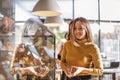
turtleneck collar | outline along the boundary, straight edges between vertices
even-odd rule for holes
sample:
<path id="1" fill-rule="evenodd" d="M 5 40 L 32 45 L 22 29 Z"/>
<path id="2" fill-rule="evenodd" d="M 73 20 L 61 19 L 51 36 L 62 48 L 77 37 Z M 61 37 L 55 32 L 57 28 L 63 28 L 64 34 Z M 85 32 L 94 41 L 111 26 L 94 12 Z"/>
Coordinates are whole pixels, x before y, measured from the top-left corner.
<path id="1" fill-rule="evenodd" d="M 88 42 L 88 40 L 86 39 L 82 39 L 84 40 L 77 40 L 75 41 L 79 44 L 82 44 Z"/>
<path id="2" fill-rule="evenodd" d="M 88 42 L 87 39 L 82 39 L 84 40 L 79 40 L 73 41 L 73 45 L 77 47 L 80 47 L 80 45 L 85 43 Z"/>

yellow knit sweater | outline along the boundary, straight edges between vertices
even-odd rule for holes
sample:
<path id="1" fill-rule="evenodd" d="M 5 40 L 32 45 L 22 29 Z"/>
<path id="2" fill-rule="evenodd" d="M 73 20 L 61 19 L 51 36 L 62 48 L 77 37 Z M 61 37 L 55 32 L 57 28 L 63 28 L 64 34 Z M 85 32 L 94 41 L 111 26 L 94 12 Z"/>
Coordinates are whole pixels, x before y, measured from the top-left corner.
<path id="1" fill-rule="evenodd" d="M 79 44 L 79 47 L 75 47 L 77 46 L 73 45 L 73 41 L 70 40 L 68 41 L 64 44 L 64 48 L 62 52 L 61 63 L 61 67 L 63 68 L 71 66 L 83 67 L 88 68 L 88 73 L 87 75 L 102 75 L 103 71 L 103 67 L 102 63 L 99 49 L 95 44 L 91 42 L 87 42 L 86 38 L 85 40 L 79 41 L 76 42 Z M 95 64 L 94 65 L 94 67 L 91 67 L 91 63 Z M 78 75 L 85 75 L 87 74 L 81 74 L 81 73 Z"/>

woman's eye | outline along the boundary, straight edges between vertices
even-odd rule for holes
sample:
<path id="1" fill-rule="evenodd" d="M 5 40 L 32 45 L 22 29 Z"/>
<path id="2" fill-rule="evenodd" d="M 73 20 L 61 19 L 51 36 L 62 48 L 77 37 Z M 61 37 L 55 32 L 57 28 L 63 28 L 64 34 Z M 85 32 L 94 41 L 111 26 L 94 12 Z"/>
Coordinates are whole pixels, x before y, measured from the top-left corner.
<path id="1" fill-rule="evenodd" d="M 81 27 L 79 28 L 74 28 L 74 30 L 82 30 L 86 28 Z"/>
<path id="2" fill-rule="evenodd" d="M 85 28 L 80 27 L 82 28 L 79 28 L 79 30 L 83 30 Z"/>

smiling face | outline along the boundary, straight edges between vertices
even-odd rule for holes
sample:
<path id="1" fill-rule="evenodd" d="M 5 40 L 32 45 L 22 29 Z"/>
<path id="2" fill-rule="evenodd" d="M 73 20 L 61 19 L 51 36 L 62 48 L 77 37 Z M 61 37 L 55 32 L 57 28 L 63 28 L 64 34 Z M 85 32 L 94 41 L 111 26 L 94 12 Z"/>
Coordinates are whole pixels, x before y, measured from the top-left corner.
<path id="1" fill-rule="evenodd" d="M 86 27 L 79 21 L 78 20 L 75 24 L 73 31 L 73 33 L 76 39 L 78 40 L 82 40 L 86 38 Z"/>

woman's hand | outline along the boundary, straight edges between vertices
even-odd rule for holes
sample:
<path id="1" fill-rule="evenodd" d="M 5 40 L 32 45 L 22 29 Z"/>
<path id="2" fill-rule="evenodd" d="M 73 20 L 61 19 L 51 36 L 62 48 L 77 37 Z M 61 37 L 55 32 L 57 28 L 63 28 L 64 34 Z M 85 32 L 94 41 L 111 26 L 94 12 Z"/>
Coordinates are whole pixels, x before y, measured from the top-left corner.
<path id="1" fill-rule="evenodd" d="M 44 69 L 45 70 L 40 71 L 37 75 L 37 76 L 44 77 L 48 74 L 49 70 L 49 69 L 46 65 Z"/>
<path id="2" fill-rule="evenodd" d="M 43 70 L 40 70 L 40 72 L 35 71 L 34 67 L 28 67 L 24 68 L 25 72 L 34 74 L 34 75 L 42 77 L 46 76 L 49 71 L 49 68 L 45 66 Z"/>
<path id="3" fill-rule="evenodd" d="M 72 74 L 75 76 L 79 74 L 80 73 L 85 73 L 87 69 L 88 68 L 80 67 L 73 66 L 71 67 L 76 68 L 76 71 Z"/>
<path id="4" fill-rule="evenodd" d="M 71 73 L 72 71 L 72 67 L 68 67 L 70 68 L 66 68 L 64 71 L 67 77 L 68 76 L 69 78 L 73 77 L 73 74 Z"/>
<path id="5" fill-rule="evenodd" d="M 34 67 L 27 67 L 23 69 L 26 71 L 24 72 L 31 73 L 32 73 L 37 76 L 38 73 L 35 71 Z"/>

